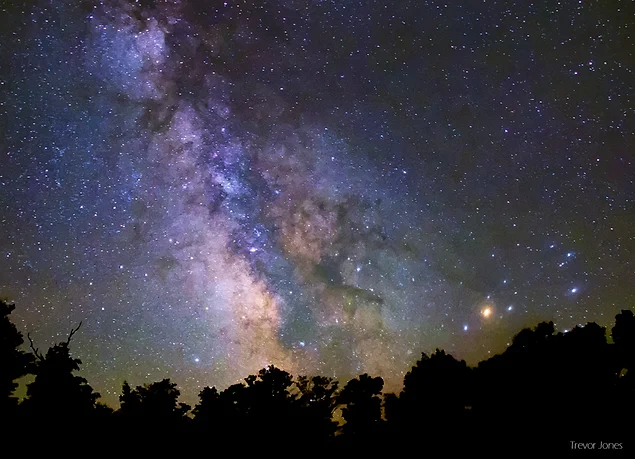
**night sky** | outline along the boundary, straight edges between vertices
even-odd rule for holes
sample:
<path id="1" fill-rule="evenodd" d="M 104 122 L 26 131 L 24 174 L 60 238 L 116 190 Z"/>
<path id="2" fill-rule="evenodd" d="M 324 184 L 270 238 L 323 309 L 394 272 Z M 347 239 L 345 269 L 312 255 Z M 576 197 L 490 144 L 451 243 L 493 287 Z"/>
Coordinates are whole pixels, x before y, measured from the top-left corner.
<path id="1" fill-rule="evenodd" d="M 73 338 L 72 353 L 83 360 L 82 373 L 109 404 L 115 404 L 124 378 L 134 385 L 171 377 L 191 403 L 204 385 L 225 387 L 271 363 L 295 374 L 318 374 L 346 379 L 363 372 L 385 377 L 388 390 L 399 390 L 404 373 L 425 352 L 439 347 L 472 364 L 502 351 L 521 328 L 552 319 L 560 331 L 591 320 L 610 327 L 618 311 L 635 306 L 635 44 L 635 1 L 356 1 L 336 0 L 204 1 L 49 1 L 1 2 L 0 37 L 0 296 L 17 303 L 11 319 L 43 349 L 66 337 L 81 320 L 84 326 Z"/>

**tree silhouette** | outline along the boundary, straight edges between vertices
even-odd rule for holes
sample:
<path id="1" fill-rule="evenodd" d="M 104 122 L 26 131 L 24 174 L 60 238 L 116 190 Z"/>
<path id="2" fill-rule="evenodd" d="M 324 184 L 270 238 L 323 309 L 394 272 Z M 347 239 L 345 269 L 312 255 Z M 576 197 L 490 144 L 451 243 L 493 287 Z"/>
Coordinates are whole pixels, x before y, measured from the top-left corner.
<path id="1" fill-rule="evenodd" d="M 223 424 L 223 422 L 219 415 L 225 411 L 222 406 L 219 393 L 216 387 L 205 387 L 199 394 L 199 402 L 192 411 L 194 418 L 195 427 L 199 430 L 205 432 L 213 432 L 217 435 Z"/>
<path id="2" fill-rule="evenodd" d="M 34 381 L 27 386 L 27 399 L 23 401 L 22 406 L 25 411 L 25 415 L 54 422 L 53 427 L 72 426 L 78 428 L 92 418 L 95 413 L 96 401 L 101 395 L 94 391 L 85 378 L 72 374 L 80 368 L 81 360 L 71 357 L 69 347 L 72 337 L 81 328 L 81 324 L 71 331 L 67 341 L 56 344 L 48 350 L 45 356 L 40 353 L 29 336 L 31 347 L 36 358 L 33 368 Z"/>
<path id="3" fill-rule="evenodd" d="M 553 335 L 555 328 L 553 322 L 545 323 L 547 322 L 541 322 L 533 330 L 526 328 L 520 331 L 512 340 L 512 344 L 508 350 L 511 352 L 523 353 L 521 352 L 529 353 L 535 350 L 537 347 L 544 346 L 549 338 Z"/>
<path id="4" fill-rule="evenodd" d="M 616 389 L 611 400 L 613 409 L 611 415 L 612 422 L 618 431 L 624 432 L 624 428 L 623 419 L 635 412 L 635 317 L 632 311 L 628 310 L 623 310 L 615 316 L 615 324 L 611 331 L 611 336 L 614 343 L 614 350 L 615 368 L 618 380 L 616 385 Z"/>
<path id="5" fill-rule="evenodd" d="M 460 431 L 464 430 L 468 422 L 469 409 L 472 402 L 472 372 L 465 361 L 459 361 L 442 350 L 437 349 L 431 356 L 422 352 L 422 357 L 404 377 L 404 387 L 400 394 L 387 394 L 384 398 L 384 407 L 388 430 L 387 434 L 393 443 L 400 445 L 420 442 L 423 431 L 429 436 L 427 449 L 439 452 L 455 454 L 460 443 L 447 444 L 442 441 L 447 437 L 447 430 Z"/>
<path id="6" fill-rule="evenodd" d="M 194 409 L 194 421 L 198 429 L 208 432 L 215 432 L 220 438 L 231 439 L 250 438 L 255 442 L 270 441 L 283 441 L 287 444 L 300 442 L 302 438 L 310 437 L 315 441 L 322 442 L 332 431 L 331 416 L 334 405 L 332 395 L 338 385 L 329 378 L 300 378 L 296 384 L 290 374 L 272 365 L 260 370 L 257 375 L 251 375 L 244 379 L 245 383 L 234 384 L 220 393 L 214 388 L 205 388 L 199 395 L 200 401 Z"/>
<path id="7" fill-rule="evenodd" d="M 426 416 L 425 412 L 430 412 L 440 416 L 446 415 L 455 416 L 463 414 L 466 408 L 470 403 L 469 391 L 470 381 L 470 370 L 463 360 L 459 361 L 444 351 L 438 349 L 429 357 L 423 352 L 422 357 L 404 377 L 404 386 L 400 398 L 407 409 L 419 410 Z"/>
<path id="8" fill-rule="evenodd" d="M 287 372 L 272 365 L 260 370 L 257 376 L 251 375 L 245 379 L 248 388 L 250 388 L 250 397 L 259 403 L 254 408 L 254 412 L 259 409 L 266 410 L 273 408 L 284 411 L 288 410 L 292 403 L 293 399 L 291 396 L 290 391 L 293 384 L 293 377 Z"/>
<path id="9" fill-rule="evenodd" d="M 160 427 L 178 428 L 187 422 L 187 414 L 190 409 L 189 405 L 177 402 L 180 394 L 176 383 L 172 383 L 169 378 L 156 382 L 138 386 L 133 390 L 126 380 L 122 386 L 122 393 L 119 398 L 121 404 L 118 415 L 126 420 L 141 423 L 153 429 Z"/>
<path id="10" fill-rule="evenodd" d="M 635 317 L 632 311 L 628 310 L 623 310 L 615 316 L 615 324 L 612 330 L 612 338 L 615 344 L 621 346 L 631 348 L 635 348 Z"/>
<path id="11" fill-rule="evenodd" d="M 338 395 L 337 400 L 338 404 L 342 406 L 342 416 L 346 422 L 342 428 L 343 439 L 350 445 L 360 448 L 381 431 L 382 423 L 382 414 L 381 409 L 382 401 L 381 394 L 384 382 L 381 377 L 372 377 L 367 374 L 363 374 L 356 378 L 350 380 Z"/>
<path id="12" fill-rule="evenodd" d="M 13 416 L 17 407 L 17 399 L 11 396 L 17 387 L 15 380 L 27 374 L 31 369 L 30 367 L 34 359 L 34 355 L 21 351 L 19 348 L 24 342 L 23 336 L 9 319 L 9 315 L 16 307 L 0 299 L 0 419 Z"/>
<path id="13" fill-rule="evenodd" d="M 429 358 L 424 352 L 421 358 L 404 378 L 404 387 L 400 396 L 401 412 L 405 417 L 410 426 L 417 429 L 446 428 L 452 423 L 455 427 L 465 422 L 466 409 L 471 403 L 470 393 L 471 383 L 471 372 L 464 361 L 459 361 L 442 350 L 437 349 Z"/>
<path id="14" fill-rule="evenodd" d="M 512 443 L 521 441 L 522 432 L 544 429 L 543 444 L 555 442 L 567 435 L 596 435 L 610 430 L 611 399 L 617 383 L 617 376 L 611 347 L 606 341 L 605 329 L 594 323 L 574 327 L 570 332 L 554 334 L 553 324 L 541 323 L 534 330 L 524 329 L 514 339 L 512 344 L 503 354 L 479 363 L 475 373 L 477 383 L 475 395 L 474 412 L 480 426 L 496 425 L 496 420 L 507 419 L 511 421 L 500 429 L 499 435 Z M 488 433 L 484 427 L 478 434 L 484 438 Z"/>
<path id="15" fill-rule="evenodd" d="M 334 437 L 337 423 L 333 419 L 333 414 L 337 407 L 337 398 L 338 382 L 331 378 L 319 376 L 310 377 L 306 376 L 300 376 L 295 383 L 299 393 L 296 403 L 295 421 L 302 427 L 297 433 L 299 442 L 304 443 L 311 441 L 323 445 L 328 444 Z"/>
<path id="16" fill-rule="evenodd" d="M 294 415 L 295 401 L 295 396 L 291 393 L 293 389 L 293 377 L 288 373 L 272 365 L 258 371 L 258 376 L 252 375 L 246 378 L 247 388 L 245 392 L 250 406 L 247 422 L 250 427 L 252 437 L 257 441 L 282 441 L 286 438 L 289 442 L 295 439 L 295 430 L 297 426 L 291 423 Z"/>
<path id="17" fill-rule="evenodd" d="M 23 338 L 7 318 L 14 306 L 1 302 L 0 306 L 2 339 L 2 378 L 5 408 L 15 387 L 14 379 L 31 370 L 36 378 L 27 387 L 27 398 L 15 410 L 9 437 L 18 439 L 17 420 L 47 427 L 44 434 L 52 433 L 56 442 L 73 434 L 90 442 L 98 431 L 104 438 L 117 438 L 121 444 L 153 449 L 159 454 L 204 439 L 215 448 L 231 445 L 240 455 L 277 452 L 270 446 L 309 447 L 312 455 L 324 453 L 379 455 L 383 449 L 408 453 L 413 446 L 432 455 L 455 455 L 481 450 L 496 454 L 506 453 L 522 444 L 524 454 L 541 454 L 558 447 L 568 449 L 571 438 L 603 438 L 621 440 L 631 435 L 632 426 L 626 421 L 635 409 L 635 388 L 632 369 L 635 334 L 635 319 L 631 311 L 620 312 L 612 329 L 613 344 L 607 342 L 606 329 L 592 322 L 558 334 L 552 321 L 521 330 L 503 353 L 481 362 L 473 369 L 439 348 L 429 356 L 424 353 L 405 376 L 401 393 L 384 395 L 382 420 L 382 378 L 363 374 L 350 380 L 341 391 L 336 380 L 321 376 L 300 376 L 295 380 L 291 374 L 272 365 L 219 392 L 216 387 L 205 387 L 199 394 L 199 400 L 189 419 L 190 406 L 179 402 L 180 392 L 170 378 L 133 388 L 124 380 L 120 400 L 121 406 L 114 414 L 112 409 L 96 402 L 98 396 L 82 377 L 74 375 L 82 362 L 70 355 L 69 344 L 81 325 L 71 331 L 67 340 L 51 347 L 44 356 L 29 337 L 33 355 L 18 350 Z M 344 424 L 337 429 L 338 409 Z"/>
<path id="18" fill-rule="evenodd" d="M 544 386 L 542 397 L 554 403 L 559 403 L 567 418 L 569 429 L 573 432 L 595 434 L 607 430 L 609 424 L 604 420 L 610 417 L 611 403 L 606 403 L 614 394 L 619 372 L 611 348 L 606 339 L 606 329 L 594 323 L 588 323 L 584 326 L 576 326 L 570 332 L 554 337 L 550 352 L 553 357 L 550 368 L 552 376 L 549 384 Z"/>
<path id="19" fill-rule="evenodd" d="M 247 437 L 256 442 L 265 441 L 284 441 L 287 445 L 291 443 L 299 444 L 310 442 L 316 447 L 323 446 L 331 440 L 335 431 L 335 422 L 331 419 L 337 403 L 335 395 L 338 385 L 332 378 L 300 376 L 296 382 L 290 374 L 274 366 L 269 366 L 260 370 L 258 374 L 248 376 L 243 383 L 235 384 L 220 392 L 214 387 L 206 387 L 199 394 L 200 401 L 193 410 L 195 427 L 200 431 L 214 434 L 220 438 L 229 439 L 237 439 Z"/>
<path id="20" fill-rule="evenodd" d="M 635 317 L 632 311 L 628 310 L 623 310 L 615 316 L 615 324 L 611 331 L 611 335 L 616 347 L 617 355 L 622 368 L 635 372 Z"/>
<path id="21" fill-rule="evenodd" d="M 404 416 L 401 410 L 401 405 L 400 400 L 398 395 L 394 393 L 388 393 L 384 395 L 383 405 L 384 407 L 384 416 L 393 430 L 398 430 L 402 422 Z"/>
<path id="22" fill-rule="evenodd" d="M 251 402 L 247 393 L 248 389 L 243 383 L 238 383 L 228 387 L 219 393 L 216 387 L 205 387 L 199 394 L 199 402 L 193 410 L 194 417 L 193 422 L 194 428 L 197 434 L 227 442 L 237 442 L 252 433 L 255 429 L 249 419 L 251 412 Z"/>

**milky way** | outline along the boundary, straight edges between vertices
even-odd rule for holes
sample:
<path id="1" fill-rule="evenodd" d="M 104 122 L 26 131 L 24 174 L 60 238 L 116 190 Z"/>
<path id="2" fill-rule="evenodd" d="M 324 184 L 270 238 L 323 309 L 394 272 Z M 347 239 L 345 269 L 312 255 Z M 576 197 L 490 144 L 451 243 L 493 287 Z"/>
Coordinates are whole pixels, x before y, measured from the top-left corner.
<path id="1" fill-rule="evenodd" d="M 322 374 L 345 379 L 363 372 L 383 376 L 393 391 L 421 352 L 440 347 L 473 364 L 504 349 L 514 333 L 541 320 L 553 320 L 560 330 L 593 320 L 605 326 L 635 299 L 633 183 L 635 4 L 626 1 L 496 2 L 361 2 L 302 0 L 240 1 L 107 1 L 99 2 L 13 2 L 1 12 L 0 75 L 0 222 L 0 295 L 16 302 L 13 320 L 43 348 L 62 338 L 81 320 L 85 326 L 74 338 L 73 351 L 83 362 L 83 375 L 113 405 L 125 377 L 134 385 L 172 377 L 190 403 L 205 384 L 225 387 L 271 363 L 297 374 Z"/>

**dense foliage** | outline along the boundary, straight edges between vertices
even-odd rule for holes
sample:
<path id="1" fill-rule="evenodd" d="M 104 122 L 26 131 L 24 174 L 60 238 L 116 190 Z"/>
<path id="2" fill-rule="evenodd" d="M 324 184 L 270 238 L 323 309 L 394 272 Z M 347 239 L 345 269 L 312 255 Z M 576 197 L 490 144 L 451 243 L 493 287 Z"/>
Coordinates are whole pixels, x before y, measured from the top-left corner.
<path id="1" fill-rule="evenodd" d="M 618 314 L 608 341 L 606 329 L 594 323 L 556 334 L 553 323 L 540 323 L 533 329 L 522 329 L 505 352 L 471 367 L 438 349 L 430 355 L 424 353 L 404 378 L 403 390 L 398 394 L 383 394 L 383 379 L 363 374 L 340 387 L 337 380 L 324 376 L 294 376 L 272 365 L 223 390 L 206 386 L 199 394 L 199 403 L 193 408 L 179 401 L 178 386 L 168 379 L 133 388 L 124 381 L 117 411 L 97 402 L 100 397 L 82 377 L 75 375 L 82 361 L 72 357 L 69 348 L 75 328 L 67 339 L 42 354 L 31 341 L 31 354 L 19 349 L 25 340 L 8 318 L 14 306 L 0 301 L 2 414 L 2 422 L 15 440 L 33 425 L 61 439 L 71 435 L 79 441 L 97 442 L 93 434 L 150 447 L 172 446 L 179 442 L 211 442 L 220 449 L 230 446 L 240 452 L 279 446 L 304 448 L 312 452 L 355 451 L 376 452 L 411 448 L 450 453 L 474 451 L 572 449 L 573 441 L 582 441 L 612 445 L 613 450 L 628 448 L 628 417 L 635 407 L 635 318 L 629 309 Z M 19 403 L 12 395 L 16 379 L 29 373 L 34 376 L 27 389 L 27 397 Z"/>

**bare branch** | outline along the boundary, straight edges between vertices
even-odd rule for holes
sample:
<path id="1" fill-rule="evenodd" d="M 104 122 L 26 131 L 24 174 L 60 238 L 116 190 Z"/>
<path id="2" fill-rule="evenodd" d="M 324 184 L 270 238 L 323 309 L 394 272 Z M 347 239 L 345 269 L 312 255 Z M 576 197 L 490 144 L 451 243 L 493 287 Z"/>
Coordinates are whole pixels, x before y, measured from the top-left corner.
<path id="1" fill-rule="evenodd" d="M 30 343 L 30 347 L 37 358 L 41 360 L 45 360 L 44 359 L 41 353 L 39 353 L 39 349 L 37 348 L 35 348 L 32 338 L 30 337 L 30 333 L 27 333 L 27 337 L 28 337 Z"/>
<path id="2" fill-rule="evenodd" d="M 79 325 L 74 329 L 72 329 L 66 342 L 67 347 L 70 343 L 72 337 L 80 328 L 82 324 L 82 321 L 80 321 Z"/>

